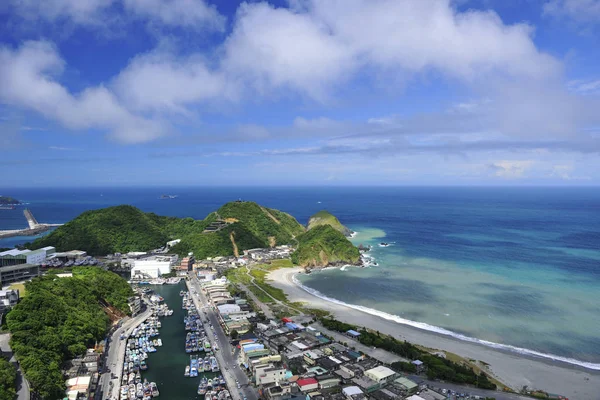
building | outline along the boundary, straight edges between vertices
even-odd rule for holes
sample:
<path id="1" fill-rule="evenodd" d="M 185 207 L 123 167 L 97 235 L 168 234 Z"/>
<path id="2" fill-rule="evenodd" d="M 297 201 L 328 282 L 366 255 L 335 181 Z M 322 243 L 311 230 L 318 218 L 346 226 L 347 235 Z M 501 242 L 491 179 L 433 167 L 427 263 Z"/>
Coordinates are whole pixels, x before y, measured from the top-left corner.
<path id="1" fill-rule="evenodd" d="M 40 269 L 39 265 L 27 264 L 21 264 L 17 265 L 0 267 L 0 287 L 4 287 L 16 282 L 22 281 L 30 279 L 39 275 L 39 271 Z"/>
<path id="2" fill-rule="evenodd" d="M 416 369 L 417 373 L 421 373 L 424 369 L 425 367 L 423 362 L 419 360 L 415 360 L 411 362 L 411 363 L 416 366 Z"/>
<path id="3" fill-rule="evenodd" d="M 256 385 L 264 385 L 272 383 L 277 383 L 281 381 L 285 380 L 286 373 L 286 369 L 280 366 L 276 366 L 273 364 L 268 364 L 255 367 L 255 381 Z"/>
<path id="4" fill-rule="evenodd" d="M 319 385 L 319 389 L 328 389 L 334 387 L 339 386 L 340 380 L 340 379 L 332 375 L 323 375 L 316 377 L 317 380 Z"/>
<path id="5" fill-rule="evenodd" d="M 148 279 L 157 278 L 163 275 L 170 273 L 172 267 L 177 261 L 178 256 L 172 256 L 167 255 L 163 256 L 154 256 L 138 260 L 134 260 L 131 270 L 131 279 Z"/>
<path id="6" fill-rule="evenodd" d="M 194 258 L 191 256 L 189 257 L 184 257 L 181 261 L 180 265 L 175 268 L 179 271 L 192 271 L 194 262 Z"/>
<path id="7" fill-rule="evenodd" d="M 365 376 L 381 385 L 391 381 L 397 377 L 398 375 L 396 372 L 387 367 L 383 366 L 378 366 L 369 370 L 365 371 Z"/>
<path id="8" fill-rule="evenodd" d="M 137 315 L 140 312 L 141 308 L 141 301 L 139 296 L 134 296 L 129 298 L 128 299 L 128 304 L 130 308 L 132 315 L 133 316 Z"/>
<path id="9" fill-rule="evenodd" d="M 349 330 L 345 333 L 349 336 L 356 339 L 357 338 L 360 336 L 360 333 L 354 330 Z"/>
<path id="10" fill-rule="evenodd" d="M 19 297 L 19 290 L 14 290 L 9 289 L 5 290 L 0 290 L 0 315 L 4 312 L 9 308 L 13 307 L 18 303 Z"/>
<path id="11" fill-rule="evenodd" d="M 47 257 L 55 253 L 55 247 L 49 246 L 35 250 L 23 250 L 13 249 L 2 252 L 0 252 L 0 267 L 19 265 L 24 264 L 41 265 L 45 262 Z"/>
<path id="12" fill-rule="evenodd" d="M 312 391 L 318 389 L 318 381 L 314 378 L 303 378 L 305 379 L 300 379 L 296 382 L 301 392 L 307 392 Z"/>
<path id="13" fill-rule="evenodd" d="M 362 399 L 366 396 L 364 394 L 360 388 L 356 386 L 349 386 L 342 389 L 342 393 L 345 397 L 348 400 L 357 400 Z"/>
<path id="14" fill-rule="evenodd" d="M 418 389 L 418 384 L 407 378 L 403 377 L 398 377 L 394 382 L 406 392 L 409 394 L 415 394 Z"/>
<path id="15" fill-rule="evenodd" d="M 77 399 L 80 395 L 84 395 L 86 398 L 90 388 L 91 376 L 81 376 L 66 380 L 66 386 L 67 388 L 66 392 L 68 400 L 73 400 Z"/>

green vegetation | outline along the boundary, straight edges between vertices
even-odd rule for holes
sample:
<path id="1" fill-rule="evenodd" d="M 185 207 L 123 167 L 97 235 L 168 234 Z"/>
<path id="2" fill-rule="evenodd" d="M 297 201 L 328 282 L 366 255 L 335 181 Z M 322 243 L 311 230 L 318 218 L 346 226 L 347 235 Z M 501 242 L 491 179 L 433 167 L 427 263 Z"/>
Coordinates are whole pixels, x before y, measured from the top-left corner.
<path id="1" fill-rule="evenodd" d="M 147 250 L 164 245 L 168 239 L 161 227 L 163 217 L 159 217 L 154 214 L 147 214 L 134 207 L 124 205 L 102 209 L 84 212 L 73 220 L 58 228 L 48 235 L 37 239 L 31 244 L 31 248 L 40 248 L 46 246 L 54 246 L 59 251 L 66 251 L 76 249 L 87 251 L 90 255 L 103 255 L 118 252 L 124 253 L 131 251 Z"/>
<path id="2" fill-rule="evenodd" d="M 21 204 L 20 201 L 14 198 L 7 196 L 0 196 L 0 205 L 4 205 Z"/>
<path id="3" fill-rule="evenodd" d="M 15 367 L 5 358 L 0 356 L 0 400 L 14 400 L 16 396 L 16 386 L 17 372 Z"/>
<path id="4" fill-rule="evenodd" d="M 360 260 L 360 251 L 340 232 L 328 225 L 320 225 L 303 234 L 297 238 L 299 243 L 297 249 L 292 255 L 292 261 L 296 264 L 302 266 L 326 266 L 332 264 L 357 264 Z"/>
<path id="5" fill-rule="evenodd" d="M 360 328 L 329 318 L 321 318 L 320 321 L 326 328 L 340 332 L 345 332 L 351 329 L 360 332 L 359 342 L 369 347 L 373 346 L 389 351 L 407 359 L 414 360 L 418 359 L 422 361 L 426 367 L 426 374 L 429 379 L 437 379 L 460 384 L 470 384 L 483 389 L 491 389 L 495 390 L 497 386 L 491 382 L 485 373 L 477 374 L 472 368 L 431 354 L 406 341 L 402 342 L 390 336 L 382 335 L 377 332 L 373 332 L 364 328 Z M 413 372 L 413 368 L 406 365 L 407 363 L 399 362 L 401 363 L 393 363 L 392 367 L 400 371 Z"/>
<path id="6" fill-rule="evenodd" d="M 28 294 L 7 316 L 7 326 L 12 333 L 11 346 L 34 391 L 44 398 L 50 400 L 63 398 L 65 386 L 60 367 L 67 360 L 82 354 L 105 336 L 110 322 L 107 312 L 113 315 L 117 312 L 128 313 L 127 300 L 133 293 L 126 281 L 113 273 L 92 267 L 79 267 L 73 269 L 73 278 L 58 278 L 52 274 L 37 278 L 25 284 Z"/>
<path id="7" fill-rule="evenodd" d="M 192 251 L 197 259 L 218 256 L 234 255 L 234 242 L 239 252 L 252 248 L 261 248 L 283 244 L 295 243 L 295 237 L 303 233 L 304 229 L 292 216 L 277 210 L 265 208 L 253 202 L 232 202 L 224 205 L 218 210 L 210 214 L 203 220 L 195 220 L 191 218 L 178 218 L 159 216 L 152 213 L 145 213 L 134 207 L 125 205 L 85 212 L 73 220 L 58 228 L 48 235 L 34 241 L 28 247 L 34 249 L 52 245 L 59 251 L 77 249 L 86 251 L 91 255 L 104 255 L 117 252 L 124 253 L 131 251 L 145 251 L 161 247 L 168 241 L 177 238 L 181 239 L 180 243 L 172 248 L 173 252 L 183 256 Z M 202 233 L 208 226 L 218 221 L 223 221 L 228 224 L 221 230 L 210 233 Z"/>
<path id="8" fill-rule="evenodd" d="M 343 234 L 344 236 L 348 237 L 353 233 L 350 229 L 340 223 L 339 219 L 327 211 L 323 210 L 310 217 L 307 227 L 307 230 L 310 230 L 318 226 L 327 225 L 332 227 Z"/>

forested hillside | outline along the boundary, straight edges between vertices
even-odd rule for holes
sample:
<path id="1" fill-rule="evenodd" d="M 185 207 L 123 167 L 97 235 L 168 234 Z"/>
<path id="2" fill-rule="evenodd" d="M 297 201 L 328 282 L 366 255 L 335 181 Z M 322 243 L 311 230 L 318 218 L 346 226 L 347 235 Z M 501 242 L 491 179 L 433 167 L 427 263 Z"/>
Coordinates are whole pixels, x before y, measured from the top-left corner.
<path id="1" fill-rule="evenodd" d="M 34 279 L 26 284 L 27 294 L 7 316 L 7 325 L 12 334 L 11 345 L 29 382 L 34 390 L 47 400 L 64 398 L 65 385 L 60 366 L 67 360 L 82 354 L 90 347 L 105 337 L 109 324 L 109 319 L 101 304 L 108 303 L 124 313 L 128 313 L 127 300 L 133 293 L 126 281 L 115 274 L 93 267 L 73 268 L 73 278 L 59 278 L 51 274 Z"/>
<path id="2" fill-rule="evenodd" d="M 339 231 L 329 225 L 320 225 L 299 236 L 297 249 L 292 255 L 292 260 L 295 264 L 306 267 L 314 267 L 325 266 L 333 264 L 356 264 L 360 263 L 360 251 Z"/>

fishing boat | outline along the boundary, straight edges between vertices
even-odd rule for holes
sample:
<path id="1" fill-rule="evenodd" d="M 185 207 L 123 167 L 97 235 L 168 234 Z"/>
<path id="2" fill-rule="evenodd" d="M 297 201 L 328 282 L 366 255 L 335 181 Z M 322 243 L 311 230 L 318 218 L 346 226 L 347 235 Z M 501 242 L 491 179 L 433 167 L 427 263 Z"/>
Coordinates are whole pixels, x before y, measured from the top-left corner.
<path id="1" fill-rule="evenodd" d="M 207 391 L 207 387 L 208 381 L 206 377 L 203 377 L 200 382 L 198 388 L 198 392 L 196 392 L 200 395 L 205 395 Z"/>
<path id="2" fill-rule="evenodd" d="M 151 382 L 150 385 L 150 386 L 152 397 L 158 397 L 159 395 L 159 391 L 155 382 Z"/>
<path id="3" fill-rule="evenodd" d="M 187 365 L 185 368 L 184 376 L 187 377 L 191 376 L 190 375 L 190 365 Z"/>

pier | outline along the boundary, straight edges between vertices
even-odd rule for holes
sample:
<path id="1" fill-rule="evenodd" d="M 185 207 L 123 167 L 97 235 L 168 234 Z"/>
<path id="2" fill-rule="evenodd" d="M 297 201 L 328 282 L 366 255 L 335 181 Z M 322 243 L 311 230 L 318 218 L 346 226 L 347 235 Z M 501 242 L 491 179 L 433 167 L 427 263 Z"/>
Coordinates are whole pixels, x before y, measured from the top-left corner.
<path id="1" fill-rule="evenodd" d="M 26 219 L 28 223 L 28 228 L 13 230 L 0 230 L 0 239 L 5 238 L 17 236 L 31 236 L 39 234 L 47 231 L 54 227 L 60 226 L 64 224 L 55 224 L 39 223 L 35 218 L 32 213 L 29 209 L 25 209 L 23 212 Z"/>

